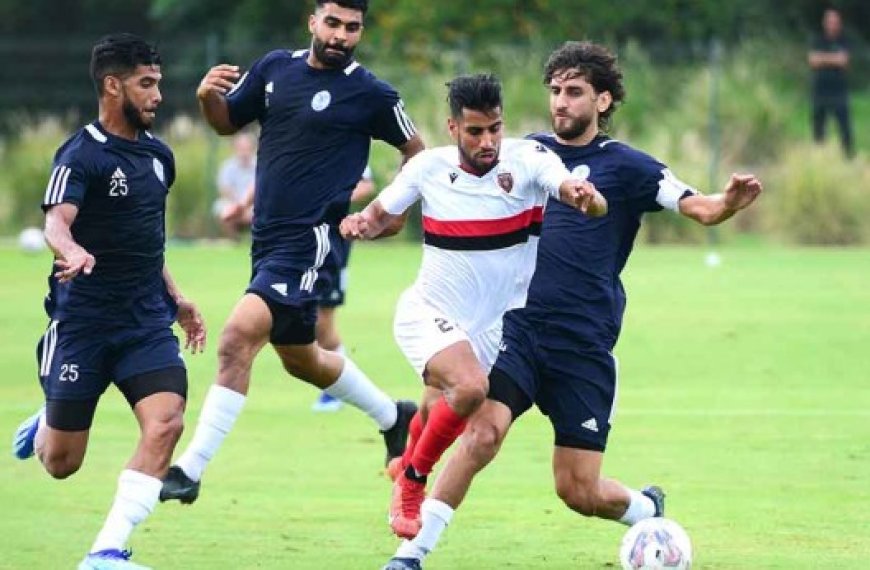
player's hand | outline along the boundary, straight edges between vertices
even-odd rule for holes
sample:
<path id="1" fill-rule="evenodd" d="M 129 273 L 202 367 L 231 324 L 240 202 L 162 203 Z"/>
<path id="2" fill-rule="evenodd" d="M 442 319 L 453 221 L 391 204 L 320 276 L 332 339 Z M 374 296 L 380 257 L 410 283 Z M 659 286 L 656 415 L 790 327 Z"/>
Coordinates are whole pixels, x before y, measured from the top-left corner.
<path id="1" fill-rule="evenodd" d="M 183 298 L 175 299 L 178 306 L 176 321 L 185 334 L 185 349 L 190 349 L 191 353 L 203 352 L 205 348 L 207 333 L 205 323 L 198 309 L 194 303 Z"/>
<path id="2" fill-rule="evenodd" d="M 733 211 L 738 211 L 747 207 L 758 197 L 763 190 L 763 186 L 756 176 L 751 174 L 735 174 L 730 175 L 732 176 L 726 185 L 723 194 L 723 199 L 726 207 Z"/>
<path id="3" fill-rule="evenodd" d="M 213 93 L 224 95 L 231 90 L 241 75 L 238 66 L 225 64 L 220 64 L 211 68 L 203 78 L 196 92 L 198 99 L 203 100 Z"/>
<path id="4" fill-rule="evenodd" d="M 95 257 L 82 248 L 78 248 L 64 259 L 59 259 L 55 260 L 55 265 L 59 270 L 54 273 L 54 277 L 58 279 L 62 284 L 70 281 L 80 273 L 87 275 L 91 274 L 96 263 Z"/>
<path id="5" fill-rule="evenodd" d="M 343 238 L 347 240 L 357 240 L 369 238 L 370 227 L 366 218 L 360 213 L 354 213 L 345 217 L 340 224 L 339 230 Z"/>
<path id="6" fill-rule="evenodd" d="M 244 205 L 238 202 L 236 202 L 228 205 L 224 208 L 221 214 L 221 220 L 224 222 L 232 222 L 238 220 L 243 216 L 245 209 Z"/>
<path id="7" fill-rule="evenodd" d="M 603 216 L 606 212 L 606 201 L 591 182 L 587 180 L 568 180 L 560 188 L 560 199 L 567 204 L 572 206 L 584 213 L 593 216 Z"/>

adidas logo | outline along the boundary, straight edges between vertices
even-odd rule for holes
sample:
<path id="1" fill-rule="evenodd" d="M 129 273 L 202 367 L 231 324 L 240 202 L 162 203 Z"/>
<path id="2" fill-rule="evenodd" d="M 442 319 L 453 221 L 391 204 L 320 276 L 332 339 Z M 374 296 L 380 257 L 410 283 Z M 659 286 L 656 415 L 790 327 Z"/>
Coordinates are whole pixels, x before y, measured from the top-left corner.
<path id="1" fill-rule="evenodd" d="M 271 289 L 272 288 L 283 296 L 287 296 L 288 287 L 286 283 L 276 283 L 271 285 Z"/>
<path id="2" fill-rule="evenodd" d="M 111 178 L 114 180 L 126 180 L 126 176 L 124 172 L 119 168 L 121 167 L 117 167 L 113 174 Z"/>
<path id="3" fill-rule="evenodd" d="M 596 419 L 594 418 L 590 418 L 581 424 L 581 427 L 596 433 L 599 431 Z"/>
<path id="4" fill-rule="evenodd" d="M 501 352 L 506 352 L 507 350 L 507 345 L 502 340 L 499 344 L 498 349 Z"/>

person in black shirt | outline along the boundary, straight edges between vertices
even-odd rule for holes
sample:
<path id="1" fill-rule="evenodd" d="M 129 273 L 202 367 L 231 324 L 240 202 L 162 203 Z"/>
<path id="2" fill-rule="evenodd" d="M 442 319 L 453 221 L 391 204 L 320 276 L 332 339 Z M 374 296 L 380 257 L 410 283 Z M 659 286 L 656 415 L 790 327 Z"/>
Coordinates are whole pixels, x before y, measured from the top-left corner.
<path id="1" fill-rule="evenodd" d="M 828 114 L 833 114 L 839 127 L 841 143 L 847 156 L 851 158 L 855 152 L 849 113 L 848 99 L 847 70 L 849 63 L 849 52 L 848 45 L 842 31 L 842 20 L 839 12 L 834 9 L 827 9 L 822 20 L 823 33 L 815 39 L 808 55 L 808 61 L 812 71 L 812 91 L 811 95 L 813 136 L 816 143 L 821 143 L 825 140 L 826 121 Z"/>

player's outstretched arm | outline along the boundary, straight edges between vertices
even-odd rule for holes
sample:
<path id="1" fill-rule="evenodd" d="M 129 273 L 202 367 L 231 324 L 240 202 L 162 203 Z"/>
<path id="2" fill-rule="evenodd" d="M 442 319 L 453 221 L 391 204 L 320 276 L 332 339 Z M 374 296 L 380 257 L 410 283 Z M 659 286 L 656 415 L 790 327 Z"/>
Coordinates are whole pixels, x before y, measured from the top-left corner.
<path id="1" fill-rule="evenodd" d="M 163 278 L 169 294 L 178 306 L 176 321 L 185 333 L 185 349 L 190 349 L 191 353 L 203 352 L 205 348 L 207 332 L 204 320 L 195 304 L 184 297 L 179 290 L 166 265 L 163 267 Z"/>
<path id="2" fill-rule="evenodd" d="M 239 130 L 230 120 L 226 99 L 226 95 L 233 87 L 240 75 L 238 66 L 221 64 L 211 68 L 202 79 L 196 93 L 202 115 L 217 133 L 223 135 L 233 134 Z"/>
<path id="3" fill-rule="evenodd" d="M 70 228 L 78 214 L 78 207 L 70 203 L 63 203 L 51 207 L 46 214 L 44 234 L 47 243 L 54 253 L 56 258 L 55 265 L 58 269 L 54 275 L 61 283 L 70 281 L 80 273 L 90 275 L 96 263 L 95 257 L 73 240 Z"/>
<path id="4" fill-rule="evenodd" d="M 607 202 L 603 195 L 599 192 L 591 182 L 587 180 L 567 179 L 559 186 L 559 200 L 579 210 L 590 217 L 601 217 L 607 214 Z"/>
<path id="5" fill-rule="evenodd" d="M 762 192 L 763 186 L 754 174 L 732 174 L 722 193 L 710 195 L 696 194 L 681 199 L 679 203 L 679 211 L 683 215 L 707 226 L 716 225 L 730 218 L 737 212 L 750 206 Z"/>
<path id="6" fill-rule="evenodd" d="M 401 214 L 397 215 L 391 214 L 385 210 L 377 199 L 360 212 L 349 215 L 342 220 L 339 229 L 343 238 L 349 240 L 370 240 L 394 235 L 400 231 L 404 225 L 405 215 Z"/>

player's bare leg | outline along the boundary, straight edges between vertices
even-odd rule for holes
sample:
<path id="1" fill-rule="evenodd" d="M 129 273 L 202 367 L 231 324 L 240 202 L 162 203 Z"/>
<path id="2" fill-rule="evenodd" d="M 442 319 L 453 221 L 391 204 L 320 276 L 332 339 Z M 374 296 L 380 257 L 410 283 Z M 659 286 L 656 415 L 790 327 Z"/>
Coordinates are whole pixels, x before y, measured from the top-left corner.
<path id="1" fill-rule="evenodd" d="M 391 528 L 398 536 L 409 539 L 414 537 L 420 529 L 420 507 L 425 497 L 426 478 L 442 455 L 464 430 L 468 417 L 478 409 L 485 399 L 488 388 L 488 379 L 468 341 L 462 341 L 453 344 L 437 353 L 427 362 L 424 376 L 427 386 L 441 390 L 444 396 L 437 399 L 431 408 L 419 439 L 416 444 L 407 467 L 396 479 L 390 509 Z"/>
<path id="2" fill-rule="evenodd" d="M 263 300 L 254 294 L 245 294 L 236 305 L 221 334 L 218 350 L 218 374 L 205 399 L 194 435 L 188 447 L 169 470 L 160 495 L 160 501 L 177 499 L 184 503 L 191 503 L 196 500 L 203 471 L 231 430 L 243 408 L 250 382 L 250 376 L 253 360 L 268 340 L 272 324 L 271 312 Z"/>
<path id="3" fill-rule="evenodd" d="M 35 437 L 35 452 L 47 473 L 56 479 L 65 479 L 78 471 L 82 464 L 86 452 L 89 436 L 89 430 L 73 431 L 63 431 L 52 428 L 44 423 L 44 415 Z"/>
<path id="4" fill-rule="evenodd" d="M 585 516 L 619 521 L 628 525 L 632 525 L 640 520 L 654 516 L 661 516 L 663 509 L 663 493 L 658 488 L 647 488 L 642 491 L 638 491 L 628 488 L 618 481 L 601 477 L 601 468 L 603 460 L 603 452 L 558 446 L 554 449 L 553 468 L 556 491 L 567 507 Z"/>
<path id="5" fill-rule="evenodd" d="M 345 351 L 337 326 L 336 319 L 336 307 L 331 307 L 319 306 L 318 311 L 317 320 L 315 328 L 315 338 L 318 345 L 324 349 L 333 352 L 344 355 Z M 312 406 L 312 410 L 318 412 L 333 412 L 339 410 L 342 405 L 342 401 L 329 395 L 327 392 L 321 391 L 317 399 Z"/>
<path id="6" fill-rule="evenodd" d="M 388 570 L 398 570 L 420 567 L 422 561 L 435 547 L 440 537 L 450 522 L 454 512 L 463 501 L 475 476 L 492 461 L 497 454 L 512 424 L 511 410 L 500 402 L 488 399 L 471 417 L 455 452 L 450 456 L 436 481 L 431 494 L 423 503 L 421 510 L 422 525 L 416 537 L 400 545 L 393 558 L 383 569 Z"/>

